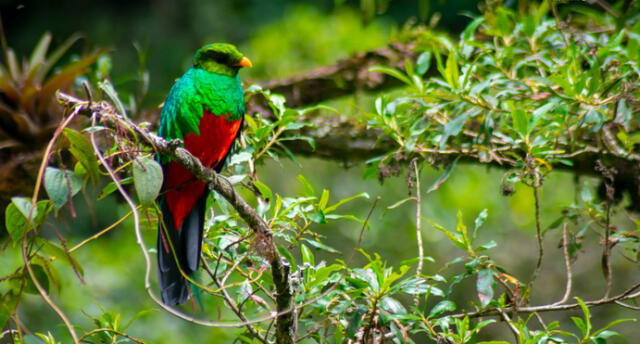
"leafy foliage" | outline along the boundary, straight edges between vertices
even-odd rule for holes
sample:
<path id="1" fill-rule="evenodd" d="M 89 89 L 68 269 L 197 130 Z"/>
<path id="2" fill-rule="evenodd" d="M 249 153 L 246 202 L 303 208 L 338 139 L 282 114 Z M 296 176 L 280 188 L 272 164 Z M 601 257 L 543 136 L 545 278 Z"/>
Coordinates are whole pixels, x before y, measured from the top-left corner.
<path id="1" fill-rule="evenodd" d="M 530 210 L 536 214 L 536 238 L 530 241 L 538 245 L 539 259 L 532 275 L 507 269 L 498 257 L 499 243 L 486 239 L 488 210 L 476 213 L 472 225 L 459 210 L 454 225 L 441 224 L 416 212 L 416 228 L 426 222 L 450 243 L 451 259 L 445 262 L 422 255 L 394 266 L 378 253 L 362 249 L 360 240 L 351 256 L 328 244 L 322 230 L 329 223 L 348 222 L 361 228 L 360 238 L 372 221 L 345 210 L 352 201 L 371 197 L 364 191 L 337 200 L 334 192 L 313 183 L 301 173 L 297 178 L 300 192 L 280 193 L 267 183 L 259 168 L 268 161 L 297 160 L 286 144 L 299 140 L 314 147 L 314 137 L 299 129 L 318 127 L 305 116 L 312 111 L 332 111 L 323 105 L 302 109 L 287 108 L 285 98 L 253 84 L 246 89 L 248 97 L 259 94 L 265 98 L 270 112 L 246 115 L 246 129 L 226 169 L 227 180 L 249 201 L 276 241 L 276 252 L 270 252 L 243 212 L 217 192 L 210 195 L 203 250 L 203 273 L 190 280 L 194 287 L 194 303 L 203 310 L 182 308 L 194 317 L 168 310 L 184 319 L 216 326 L 230 324 L 195 320 L 215 314 L 224 321 L 239 320 L 235 325 L 244 328 L 235 341 L 249 343 L 283 341 L 272 325 L 274 310 L 281 310 L 280 318 L 294 313 L 297 337 L 305 342 L 408 343 L 430 340 L 440 343 L 509 343 L 501 338 L 491 341 L 490 330 L 500 327 L 512 333 L 518 343 L 602 343 L 621 334 L 610 329 L 631 319 L 618 319 L 599 327 L 592 322 L 591 306 L 616 303 L 634 309 L 624 301 L 639 297 L 638 283 L 613 294 L 611 257 L 613 249 L 638 264 L 638 220 L 632 230 L 614 228 L 612 217 L 619 207 L 615 203 L 615 173 L 605 164 L 610 157 L 637 161 L 638 126 L 639 23 L 636 17 L 619 23 L 610 15 L 565 7 L 573 16 L 565 24 L 553 2 L 523 4 L 517 10 L 487 1 L 482 15 L 473 19 L 457 40 L 423 27 L 413 27 L 398 35 L 416 46 L 420 53 L 416 61 L 407 61 L 404 70 L 383 66 L 372 67 L 371 73 L 386 73 L 403 82 L 406 87 L 376 97 L 363 122 L 395 143 L 394 149 L 368 162 L 364 176 L 377 174 L 383 179 L 399 173 L 406 162 L 419 161 L 414 167 L 447 165 L 439 178 L 427 191 L 419 189 L 419 173 L 409 175 L 408 185 L 412 195 L 387 207 L 388 212 L 414 201 L 419 211 L 422 206 L 419 195 L 436 191 L 454 172 L 459 158 L 509 167 L 503 178 L 503 191 L 509 195 L 520 182 L 532 190 L 535 201 Z M 117 92 L 111 86 L 106 94 L 114 106 L 104 103 L 93 115 L 93 123 L 82 132 L 60 126 L 40 176 L 49 199 L 15 197 L 6 210 L 7 247 L 22 248 L 22 259 L 11 274 L 1 279 L 0 326 L 18 329 L 7 333 L 17 341 L 41 340 L 49 344 L 71 339 L 59 331 L 24 336 L 16 314 L 26 293 L 38 294 L 53 308 L 49 295 L 61 285 L 56 262 L 70 266 L 82 283 L 84 270 L 72 254 L 134 215 L 132 225 L 146 259 L 143 232 L 154 232 L 160 215 L 155 203 L 163 178 L 151 148 L 137 136 L 146 129 L 128 121 Z M 66 207 L 74 209 L 74 197 L 95 187 L 103 190 L 96 203 L 118 194 L 128 202 L 134 189 L 138 199 L 117 222 L 69 249 L 60 234 L 59 245 L 44 234 L 44 224 Z M 539 192 L 549 174 L 589 152 L 602 156 L 598 171 L 603 177 L 605 197 L 597 198 L 586 187 L 581 190 L 582 198 L 566 208 L 548 228 L 541 228 Z M 602 247 L 602 272 L 607 286 L 602 298 L 572 303 L 571 270 L 586 239 Z M 558 301 L 542 296 L 543 305 L 535 305 L 536 279 L 542 268 L 543 235 L 560 236 L 567 278 L 565 297 Z M 100 315 L 92 316 L 93 329 L 83 329 L 82 340 L 143 342 L 125 333 L 137 316 L 124 326 L 119 313 L 100 308 Z M 293 309 L 283 309 L 279 302 L 282 289 L 271 272 L 273 255 L 283 262 L 288 272 L 287 288 L 293 293 Z M 571 322 L 544 322 L 544 312 L 562 312 L 579 309 L 583 315 L 571 317 Z M 69 110 L 75 117 L 88 102 L 78 100 Z M 474 296 L 462 302 L 455 297 L 461 291 Z M 75 168 L 54 167 L 65 162 L 68 155 Z M 364 264 L 354 263 L 353 255 L 364 259 Z M 70 333 L 79 330 L 65 322 Z M 147 266 L 145 287 L 149 288 Z"/>
<path id="2" fill-rule="evenodd" d="M 3 119 L 3 135 L 8 135 L 14 144 L 28 144 L 30 140 L 39 139 L 46 139 L 51 132 L 51 126 L 62 116 L 61 109 L 54 101 L 55 91 L 68 89 L 77 77 L 87 72 L 89 67 L 94 63 L 103 52 L 97 51 L 82 57 L 65 65 L 58 71 L 52 73 L 60 60 L 74 43 L 80 39 L 81 35 L 73 35 L 64 42 L 52 53 L 48 54 L 52 38 L 51 34 L 45 32 L 29 58 L 21 62 L 11 48 L 7 48 L 4 52 L 5 63 L 0 64 L 0 91 L 3 95 L 0 105 L 0 115 Z"/>

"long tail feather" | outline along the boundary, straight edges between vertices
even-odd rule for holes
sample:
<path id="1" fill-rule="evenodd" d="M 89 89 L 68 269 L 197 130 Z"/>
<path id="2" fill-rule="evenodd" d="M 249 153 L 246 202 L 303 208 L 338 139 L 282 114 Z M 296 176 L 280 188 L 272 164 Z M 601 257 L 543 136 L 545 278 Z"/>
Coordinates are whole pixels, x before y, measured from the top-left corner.
<path id="1" fill-rule="evenodd" d="M 160 289 L 163 302 L 170 305 L 182 304 L 187 300 L 189 293 L 189 285 L 181 273 L 180 268 L 190 277 L 198 268 L 202 243 L 207 192 L 199 198 L 196 204 L 182 224 L 180 230 L 176 231 L 174 227 L 172 215 L 167 206 L 165 200 L 161 201 L 161 208 L 163 216 L 163 220 L 159 227 L 158 241 L 157 245 Z M 162 228 L 163 223 L 167 228 Z"/>

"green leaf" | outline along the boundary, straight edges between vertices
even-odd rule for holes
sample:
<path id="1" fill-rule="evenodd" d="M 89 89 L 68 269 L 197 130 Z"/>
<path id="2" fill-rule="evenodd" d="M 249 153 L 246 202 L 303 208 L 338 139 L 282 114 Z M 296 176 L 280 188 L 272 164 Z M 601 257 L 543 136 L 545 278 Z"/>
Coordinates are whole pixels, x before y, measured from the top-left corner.
<path id="1" fill-rule="evenodd" d="M 426 283 L 424 279 L 416 278 L 410 278 L 404 280 L 397 284 L 397 289 L 402 292 L 412 295 L 419 295 L 424 294 L 430 291 L 433 287 Z"/>
<path id="2" fill-rule="evenodd" d="M 480 246 L 475 250 L 478 251 L 484 251 L 488 250 L 497 246 L 497 242 L 493 240 L 490 241 Z"/>
<path id="3" fill-rule="evenodd" d="M 470 23 L 469 23 L 463 32 L 461 36 L 464 41 L 472 40 L 474 38 L 474 34 L 478 27 L 484 22 L 485 18 L 481 16 L 480 16 L 476 18 Z"/>
<path id="4" fill-rule="evenodd" d="M 633 321 L 634 322 L 638 320 L 634 318 L 623 318 L 621 319 L 617 319 L 609 323 L 594 333 L 594 336 L 602 337 L 604 332 L 614 332 L 612 331 L 608 331 L 608 329 L 620 323 Z"/>
<path id="5" fill-rule="evenodd" d="M 17 296 L 10 292 L 8 292 L 5 294 L 0 296 L 0 328 L 5 328 L 5 324 L 9 319 L 15 312 L 18 304 L 20 300 L 20 296 Z"/>
<path id="6" fill-rule="evenodd" d="M 318 249 L 319 249 L 332 253 L 338 253 L 340 252 L 335 249 L 334 248 L 322 243 L 315 240 L 309 239 L 305 239 L 306 242 Z"/>
<path id="7" fill-rule="evenodd" d="M 455 168 L 459 159 L 459 157 L 449 164 L 448 165 L 443 172 L 433 184 L 427 191 L 427 194 L 439 189 L 450 176 Z"/>
<path id="8" fill-rule="evenodd" d="M 352 200 L 363 197 L 369 199 L 369 197 L 368 193 L 364 192 L 348 197 L 340 200 L 336 203 L 324 209 L 324 213 L 329 213 L 335 210 L 342 205 Z"/>
<path id="9" fill-rule="evenodd" d="M 312 288 L 327 281 L 327 280 L 334 272 L 342 270 L 342 266 L 338 264 L 333 264 L 328 266 L 319 268 L 316 272 L 315 277 L 311 282 L 307 284 L 307 288 Z"/>
<path id="10" fill-rule="evenodd" d="M 323 210 L 324 210 L 329 200 L 330 195 L 330 191 L 324 188 L 320 199 L 318 203 L 319 208 Z"/>
<path id="11" fill-rule="evenodd" d="M 93 182 L 97 182 L 99 178 L 99 168 L 98 161 L 93 151 L 92 145 L 86 137 L 80 133 L 70 128 L 66 128 L 62 131 L 69 142 L 71 146 L 69 150 L 72 154 L 82 165 L 87 172 L 90 178 Z"/>
<path id="12" fill-rule="evenodd" d="M 303 185 L 303 190 L 304 188 L 303 194 L 307 197 L 311 197 L 315 196 L 315 190 L 311 184 L 309 182 L 304 176 L 304 175 L 301 174 L 296 177 L 299 182 Z"/>
<path id="13" fill-rule="evenodd" d="M 268 201 L 269 200 L 273 199 L 273 194 L 271 189 L 265 184 L 257 180 L 256 179 L 253 183 L 253 184 L 258 190 L 262 196 L 262 198 Z"/>
<path id="14" fill-rule="evenodd" d="M 403 305 L 397 300 L 393 298 L 386 296 L 388 297 L 383 297 L 381 301 L 381 308 L 385 310 L 394 315 L 400 315 L 405 314 L 408 312 L 407 311 Z"/>
<path id="15" fill-rule="evenodd" d="M 437 317 L 441 315 L 446 312 L 451 312 L 456 310 L 456 305 L 453 301 L 447 300 L 442 300 L 433 307 L 430 312 L 428 318 L 432 318 Z"/>
<path id="16" fill-rule="evenodd" d="M 302 256 L 302 259 L 303 263 L 307 263 L 313 266 L 315 265 L 315 261 L 314 256 L 310 249 L 305 245 L 301 243 L 300 247 Z"/>
<path id="17" fill-rule="evenodd" d="M 551 101 L 533 111 L 532 116 L 530 123 L 528 123 L 527 133 L 531 133 L 541 118 L 544 118 L 545 115 L 557 105 L 557 102 Z"/>
<path id="18" fill-rule="evenodd" d="M 119 97 L 117 92 L 109 80 L 106 79 L 98 83 L 98 87 L 108 96 L 116 107 L 117 111 L 124 117 L 127 118 L 127 114 L 124 106 L 122 102 Z"/>
<path id="19" fill-rule="evenodd" d="M 590 311 L 588 307 L 580 297 L 575 297 L 584 315 L 584 329 L 583 333 L 586 337 L 589 333 L 591 333 L 592 328 L 591 321 L 591 316 Z"/>
<path id="20" fill-rule="evenodd" d="M 447 229 L 440 225 L 434 222 L 427 219 L 433 226 L 433 227 L 442 232 L 446 235 L 449 240 L 453 242 L 454 245 L 465 250 L 467 249 L 467 247 L 463 239 L 459 234 L 453 233 Z"/>
<path id="21" fill-rule="evenodd" d="M 32 71 L 36 68 L 40 68 L 43 66 L 37 66 L 45 63 L 46 53 L 49 47 L 52 37 L 52 35 L 48 32 L 46 32 L 41 39 L 37 44 L 33 51 L 29 61 L 29 67 Z"/>
<path id="22" fill-rule="evenodd" d="M 316 209 L 311 213 L 309 215 L 309 219 L 314 222 L 320 224 L 325 224 L 326 222 L 326 218 L 324 212 L 320 209 Z"/>
<path id="23" fill-rule="evenodd" d="M 425 74 L 428 70 L 430 66 L 431 62 L 431 52 L 427 51 L 424 51 L 418 58 L 416 64 L 415 72 L 419 75 L 421 76 Z"/>
<path id="24" fill-rule="evenodd" d="M 117 190 L 117 185 L 112 181 L 105 185 L 100 193 L 97 198 L 97 200 L 101 200 L 103 199 L 112 193 Z M 133 179 L 132 177 L 123 178 L 120 182 L 121 185 L 127 185 L 133 183 Z"/>
<path id="25" fill-rule="evenodd" d="M 248 152 L 239 152 L 239 153 L 232 155 L 230 160 L 229 161 L 228 165 L 231 166 L 239 164 L 246 161 L 250 161 L 252 157 L 252 154 Z"/>
<path id="26" fill-rule="evenodd" d="M 465 243 L 469 243 L 468 236 L 468 232 L 467 227 L 464 222 L 463 217 L 461 210 L 458 210 L 457 214 L 457 218 L 456 231 L 462 234 L 463 238 L 465 241 Z"/>
<path id="27" fill-rule="evenodd" d="M 347 327 L 345 333 L 346 331 L 346 338 L 350 338 L 348 339 L 354 338 L 359 328 L 362 321 L 363 316 L 365 313 L 365 311 L 359 307 L 356 307 L 355 309 L 349 318 L 348 326 Z"/>
<path id="28" fill-rule="evenodd" d="M 517 109 L 513 108 L 511 112 L 513 123 L 513 127 L 515 131 L 519 133 L 524 138 L 528 133 L 528 123 L 526 111 L 522 109 Z"/>
<path id="29" fill-rule="evenodd" d="M 35 219 L 37 215 L 37 208 L 34 208 L 32 204 L 31 205 L 31 200 L 25 197 L 14 197 L 10 199 L 15 206 L 16 206 L 25 219 L 31 219 L 30 224 L 33 227 L 33 219 Z"/>
<path id="30" fill-rule="evenodd" d="M 8 232 L 14 243 L 20 240 L 24 234 L 24 232 L 27 227 L 27 222 L 26 218 L 14 203 L 10 203 L 5 210 L 5 225 Z"/>
<path id="31" fill-rule="evenodd" d="M 452 136 L 457 136 L 462 130 L 466 122 L 469 118 L 469 113 L 464 113 L 446 123 L 443 130 L 442 136 L 440 142 L 440 149 L 445 149 L 448 138 Z"/>
<path id="32" fill-rule="evenodd" d="M 485 307 L 492 301 L 494 294 L 494 290 L 493 288 L 495 283 L 493 276 L 493 271 L 489 269 L 482 269 L 477 274 L 477 280 L 476 287 L 481 306 Z"/>
<path id="33" fill-rule="evenodd" d="M 455 51 L 450 51 L 446 63 L 445 72 L 444 76 L 447 82 L 451 87 L 453 89 L 459 89 L 459 72 L 457 60 L 455 55 Z"/>
<path id="34" fill-rule="evenodd" d="M 51 257 L 54 257 L 63 263 L 77 271 L 82 277 L 84 274 L 82 267 L 74 258 L 61 247 L 48 240 L 42 238 L 38 238 L 38 243 L 41 244 L 42 251 Z"/>
<path id="35" fill-rule="evenodd" d="M 45 172 L 44 183 L 45 190 L 52 201 L 56 210 L 61 208 L 65 204 L 76 194 L 82 189 L 82 179 L 70 170 L 63 170 L 52 167 L 47 167 Z"/>
<path id="36" fill-rule="evenodd" d="M 43 63 L 43 66 L 37 70 L 36 80 L 40 81 L 41 83 L 45 76 L 49 73 L 51 69 L 70 48 L 75 42 L 82 38 L 82 35 L 78 34 L 75 34 L 71 36 L 61 44 L 59 44 L 57 49 L 53 51 Z"/>
<path id="37" fill-rule="evenodd" d="M 32 227 L 37 228 L 41 226 L 48 215 L 53 208 L 53 203 L 49 200 L 41 200 L 43 201 L 38 201 L 36 204 L 36 214 L 33 220 Z"/>
<path id="38" fill-rule="evenodd" d="M 412 87 L 413 83 L 412 82 L 403 72 L 396 68 L 385 66 L 377 65 L 369 68 L 369 72 L 377 72 L 386 74 L 391 76 L 401 81 L 407 85 Z"/>
<path id="39" fill-rule="evenodd" d="M 30 230 L 37 228 L 42 224 L 52 208 L 52 202 L 48 200 L 39 201 L 34 209 L 29 199 L 22 197 L 13 197 L 11 202 L 5 210 L 5 225 L 9 234 L 14 242 L 20 240 L 23 236 L 27 228 Z M 31 220 L 27 226 L 27 219 L 29 215 Z"/>
<path id="40" fill-rule="evenodd" d="M 405 198 L 395 203 L 390 206 L 386 207 L 385 210 L 391 210 L 396 208 L 409 201 L 412 201 L 416 200 L 416 197 L 412 196 Z"/>
<path id="41" fill-rule="evenodd" d="M 607 330 L 600 332 L 598 335 L 593 337 L 595 339 L 602 340 L 602 343 L 606 344 L 606 339 L 613 336 L 620 336 L 620 334 L 618 332 Z"/>
<path id="42" fill-rule="evenodd" d="M 580 331 L 582 335 L 586 337 L 588 334 L 587 327 L 583 319 L 578 317 L 571 317 L 571 319 L 575 325 Z"/>
<path id="43" fill-rule="evenodd" d="M 31 267 L 37 280 L 42 287 L 45 291 L 49 292 L 49 278 L 46 272 L 45 268 L 38 264 L 32 264 Z M 38 290 L 32 280 L 29 278 L 25 287 L 25 292 L 33 294 L 38 294 Z"/>
<path id="44" fill-rule="evenodd" d="M 488 209 L 484 208 L 481 212 L 476 218 L 474 222 L 474 230 L 473 234 L 472 239 L 475 239 L 476 237 L 477 230 L 483 225 L 486 220 L 488 216 Z"/>
<path id="45" fill-rule="evenodd" d="M 139 201 L 144 205 L 148 205 L 155 201 L 161 189 L 163 181 L 163 173 L 162 168 L 159 163 L 149 156 L 145 156 L 133 162 L 133 178 L 134 184 Z"/>

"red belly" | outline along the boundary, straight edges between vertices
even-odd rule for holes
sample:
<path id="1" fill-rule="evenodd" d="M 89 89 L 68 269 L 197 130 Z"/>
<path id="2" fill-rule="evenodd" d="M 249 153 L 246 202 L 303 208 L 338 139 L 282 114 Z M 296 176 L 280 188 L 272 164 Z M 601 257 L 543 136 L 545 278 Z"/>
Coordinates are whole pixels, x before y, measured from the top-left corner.
<path id="1" fill-rule="evenodd" d="M 214 168 L 225 158 L 240 128 L 242 120 L 229 120 L 229 114 L 217 116 L 205 110 L 199 126 L 200 136 L 193 133 L 184 136 L 184 148 L 200 160 L 204 166 Z M 179 230 L 183 221 L 193 208 L 197 200 L 203 195 L 206 186 L 182 165 L 172 161 L 168 164 L 165 177 L 166 201 L 173 218 L 175 230 Z"/>

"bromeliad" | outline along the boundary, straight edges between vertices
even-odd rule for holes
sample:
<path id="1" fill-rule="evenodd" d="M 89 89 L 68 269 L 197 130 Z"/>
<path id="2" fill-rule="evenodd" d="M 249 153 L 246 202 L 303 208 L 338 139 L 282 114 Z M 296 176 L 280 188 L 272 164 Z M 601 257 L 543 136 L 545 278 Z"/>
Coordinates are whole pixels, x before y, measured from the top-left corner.
<path id="1" fill-rule="evenodd" d="M 183 140 L 185 149 L 199 159 L 205 167 L 213 168 L 219 172 L 224 165 L 226 157 L 241 131 L 244 112 L 244 96 L 238 73 L 241 67 L 251 67 L 251 62 L 238 51 L 234 45 L 217 43 L 204 46 L 195 53 L 193 66 L 172 87 L 165 101 L 160 120 L 159 135 L 169 140 L 178 139 Z M 188 283 L 181 272 L 189 276 L 198 269 L 200 258 L 205 216 L 205 209 L 208 190 L 205 184 L 199 180 L 183 166 L 165 157 L 159 157 L 164 171 L 163 197 L 159 200 L 163 218 L 160 222 L 157 247 L 159 272 L 159 280 L 163 302 L 172 305 L 184 303 L 189 295 Z"/>

